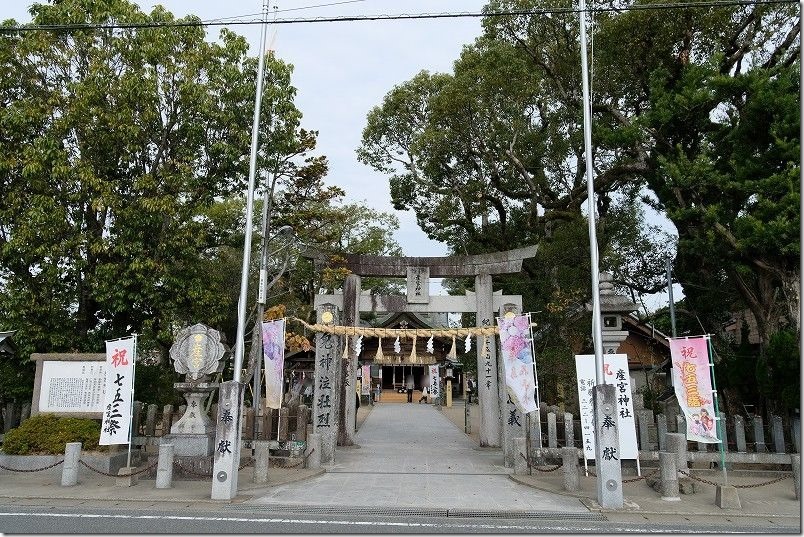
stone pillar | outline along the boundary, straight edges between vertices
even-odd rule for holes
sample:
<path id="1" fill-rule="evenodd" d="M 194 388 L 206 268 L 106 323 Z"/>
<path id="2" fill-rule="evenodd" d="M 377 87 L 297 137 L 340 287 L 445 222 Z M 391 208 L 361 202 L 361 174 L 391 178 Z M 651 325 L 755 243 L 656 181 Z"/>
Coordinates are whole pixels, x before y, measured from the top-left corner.
<path id="1" fill-rule="evenodd" d="M 273 413 L 274 409 L 268 408 L 265 405 L 265 399 L 261 404 L 263 409 L 261 418 L 262 422 L 260 432 L 260 439 L 265 440 L 269 440 L 274 438 L 272 429 L 273 417 Z"/>
<path id="2" fill-rule="evenodd" d="M 800 501 L 800 487 L 801 479 L 800 454 L 792 454 L 791 457 L 791 461 L 794 483 L 795 499 Z"/>
<path id="3" fill-rule="evenodd" d="M 289 439 L 288 433 L 289 423 L 289 417 L 290 411 L 288 407 L 283 406 L 279 411 L 279 430 L 278 437 L 279 441 L 285 441 Z"/>
<path id="4" fill-rule="evenodd" d="M 580 474 L 578 462 L 578 452 L 577 448 L 568 446 L 561 449 L 562 459 L 563 482 L 564 490 L 571 492 L 577 492 L 580 488 Z"/>
<path id="5" fill-rule="evenodd" d="M 221 383 L 218 401 L 218 412 L 216 418 L 216 434 L 215 439 L 211 499 L 216 500 L 231 500 L 237 494 L 240 457 L 242 414 L 244 387 L 243 383 L 232 380 Z"/>
<path id="6" fill-rule="evenodd" d="M 309 419 L 310 413 L 310 408 L 305 405 L 300 405 L 298 408 L 298 414 L 296 428 L 296 441 L 307 441 L 307 427 Z"/>
<path id="7" fill-rule="evenodd" d="M 564 413 L 564 429 L 565 447 L 574 447 L 574 436 L 573 415 L 570 413 Z M 577 460 L 577 453 L 576 458 Z"/>
<path id="8" fill-rule="evenodd" d="M 526 447 L 526 440 L 522 437 L 513 438 L 513 443 L 515 450 L 515 454 L 513 462 L 514 472 L 515 475 L 526 475 L 528 472 L 528 465 Z"/>
<path id="9" fill-rule="evenodd" d="M 723 449 L 727 453 L 729 444 L 728 439 L 727 424 L 727 420 L 726 416 L 724 412 L 720 411 L 718 414 L 719 420 L 716 424 L 716 431 L 719 439 L 722 431 L 722 435 Z"/>
<path id="10" fill-rule="evenodd" d="M 140 429 L 141 415 L 143 407 L 143 403 L 139 401 L 134 401 L 133 404 L 132 414 L 131 433 L 132 438 L 140 436 L 139 427 Z"/>
<path id="11" fill-rule="evenodd" d="M 146 417 L 145 436 L 151 437 L 155 436 L 156 426 L 156 419 L 158 410 L 158 406 L 155 404 L 148 404 L 147 409 Z"/>
<path id="12" fill-rule="evenodd" d="M 659 451 L 666 451 L 666 444 L 667 424 L 667 420 L 665 414 L 659 414 L 657 417 L 657 439 L 659 446 Z"/>
<path id="13" fill-rule="evenodd" d="M 309 435 L 306 467 L 314 469 L 320 468 L 321 464 L 322 444 L 322 435 L 319 433 L 312 433 Z"/>
<path id="14" fill-rule="evenodd" d="M 73 486 L 77 484 L 78 480 L 79 462 L 82 446 L 80 442 L 72 442 L 66 444 L 62 471 L 61 486 Z"/>
<path id="15" fill-rule="evenodd" d="M 597 476 L 597 497 L 599 505 L 603 508 L 612 509 L 622 509 L 623 505 L 622 471 L 620 457 L 616 392 L 616 386 L 604 384 L 594 386 L 593 391 L 596 435 L 595 452 L 595 460 Z"/>
<path id="16" fill-rule="evenodd" d="M 676 414 L 676 433 L 683 433 L 686 437 L 687 429 L 686 424 L 686 420 L 684 416 L 680 414 Z"/>
<path id="17" fill-rule="evenodd" d="M 499 381 L 497 364 L 496 337 L 490 336 L 478 336 L 476 340 L 477 356 L 477 374 L 480 417 L 480 428 L 479 435 L 480 445 L 486 447 L 499 447 L 501 439 L 501 420 L 499 394 Z M 480 274 L 475 277 L 475 289 L 477 305 L 477 321 L 479 327 L 493 327 L 493 301 L 492 278 L 489 274 Z M 487 347 L 487 354 L 483 351 Z"/>
<path id="18" fill-rule="evenodd" d="M 738 415 L 734 417 L 735 435 L 735 439 L 737 447 L 737 451 L 740 453 L 747 453 L 747 446 L 745 434 L 745 428 L 744 421 L 743 417 Z"/>
<path id="19" fill-rule="evenodd" d="M 356 411 L 355 404 L 356 380 L 358 356 L 355 352 L 357 336 L 347 336 L 349 341 L 349 350 L 348 359 L 342 362 L 341 367 L 342 376 L 341 380 L 343 388 L 341 392 L 339 428 L 338 437 L 338 445 L 350 446 L 354 444 L 354 438 L 356 431 Z M 361 292 L 361 277 L 355 274 L 348 274 L 345 280 L 343 288 L 343 326 L 359 326 L 359 300 Z"/>
<path id="20" fill-rule="evenodd" d="M 315 378 L 313 408 L 313 432 L 320 434 L 321 438 L 320 458 L 322 463 L 329 463 L 334 461 L 334 457 L 339 425 L 339 415 L 341 359 L 343 348 L 340 336 L 321 332 L 316 334 L 316 351 Z M 317 308 L 317 320 L 318 324 L 335 325 L 340 324 L 340 314 L 336 306 L 332 304 L 323 304 Z"/>
<path id="21" fill-rule="evenodd" d="M 31 407 L 31 403 L 30 402 L 26 402 L 22 404 L 21 410 L 20 421 L 20 425 L 22 425 L 26 420 L 30 418 Z"/>
<path id="22" fill-rule="evenodd" d="M 762 417 L 757 415 L 753 419 L 753 426 L 756 450 L 757 453 L 764 453 L 768 451 L 764 436 L 764 428 L 763 421 Z"/>
<path id="23" fill-rule="evenodd" d="M 172 425 L 173 409 L 173 404 L 168 404 L 163 407 L 162 418 L 162 425 L 161 434 L 164 436 L 169 434 Z"/>
<path id="24" fill-rule="evenodd" d="M 659 460 L 661 476 L 661 486 L 660 484 L 661 499 L 665 501 L 680 501 L 679 490 L 678 472 L 676 462 L 676 453 L 660 451 L 659 456 Z"/>
<path id="25" fill-rule="evenodd" d="M 174 457 L 174 448 L 173 444 L 159 444 L 159 451 L 156 478 L 155 488 L 160 489 L 167 489 L 172 487 L 172 481 Z"/>
<path id="26" fill-rule="evenodd" d="M 792 427 L 793 445 L 796 453 L 800 453 L 800 418 L 797 416 L 792 419 Z"/>
<path id="27" fill-rule="evenodd" d="M 269 441 L 254 441 L 254 457 L 253 482 L 259 484 L 264 484 L 268 482 L 269 456 Z"/>
<path id="28" fill-rule="evenodd" d="M 669 433 L 666 435 L 667 451 L 675 454 L 676 460 L 676 467 L 679 472 L 688 470 L 687 453 L 687 441 L 685 433 Z"/>
<path id="29" fill-rule="evenodd" d="M 782 420 L 781 416 L 772 416 L 772 429 L 774 445 L 774 449 L 776 453 L 785 453 L 785 445 L 783 433 Z"/>
<path id="30" fill-rule="evenodd" d="M 640 410 L 635 412 L 637 420 L 638 432 L 639 449 L 647 451 L 650 450 L 649 433 L 649 428 L 653 423 L 653 413 L 649 410 Z"/>
<path id="31" fill-rule="evenodd" d="M 253 407 L 245 407 L 244 410 L 244 416 L 243 420 L 244 424 L 244 430 L 243 434 L 245 438 L 250 439 L 254 438 L 254 432 L 253 428 L 254 422 L 255 411 Z"/>
<path id="32" fill-rule="evenodd" d="M 557 431 L 556 414 L 550 411 L 547 416 L 548 440 L 548 448 L 558 448 L 557 435 Z"/>

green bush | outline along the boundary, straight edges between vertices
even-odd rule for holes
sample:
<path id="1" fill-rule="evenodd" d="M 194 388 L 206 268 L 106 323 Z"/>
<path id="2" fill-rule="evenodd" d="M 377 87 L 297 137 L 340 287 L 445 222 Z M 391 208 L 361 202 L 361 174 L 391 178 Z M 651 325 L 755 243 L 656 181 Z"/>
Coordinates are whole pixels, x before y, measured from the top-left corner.
<path id="1" fill-rule="evenodd" d="M 81 442 L 83 451 L 105 450 L 107 446 L 98 446 L 101 428 L 98 420 L 66 417 L 60 417 L 50 414 L 41 414 L 28 419 L 20 426 L 6 433 L 1 450 L 7 454 L 23 455 L 30 454 L 63 454 L 67 442 Z"/>

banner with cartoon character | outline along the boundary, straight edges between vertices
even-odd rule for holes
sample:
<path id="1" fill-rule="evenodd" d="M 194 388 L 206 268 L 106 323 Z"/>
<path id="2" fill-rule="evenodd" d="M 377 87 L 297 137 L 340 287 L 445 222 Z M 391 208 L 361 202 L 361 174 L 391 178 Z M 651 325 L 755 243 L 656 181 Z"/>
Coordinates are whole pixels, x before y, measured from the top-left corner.
<path id="1" fill-rule="evenodd" d="M 264 357 L 265 389 L 266 404 L 268 408 L 280 409 L 282 400 L 285 339 L 285 319 L 262 322 L 262 336 Z"/>
<path id="2" fill-rule="evenodd" d="M 708 348 L 708 338 L 703 336 L 695 338 L 669 338 L 671 355 L 673 384 L 676 396 L 681 409 L 684 413 L 687 425 L 687 440 L 703 443 L 719 443 L 717 434 Z"/>
<path id="3" fill-rule="evenodd" d="M 527 413 L 539 409 L 535 399 L 535 386 L 532 349 L 530 342 L 530 321 L 527 315 L 515 315 L 497 319 L 500 331 L 501 352 L 507 391 L 514 403 L 521 412 Z"/>

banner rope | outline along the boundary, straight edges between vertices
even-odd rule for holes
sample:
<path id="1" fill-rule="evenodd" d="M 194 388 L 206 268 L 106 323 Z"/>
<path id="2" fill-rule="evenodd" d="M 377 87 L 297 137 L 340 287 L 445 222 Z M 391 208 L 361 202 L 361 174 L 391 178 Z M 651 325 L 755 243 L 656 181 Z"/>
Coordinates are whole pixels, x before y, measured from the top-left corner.
<path id="1" fill-rule="evenodd" d="M 348 326 L 317 324 L 310 324 L 297 317 L 289 317 L 293 320 L 298 322 L 311 331 L 346 336 L 353 336 L 360 335 L 370 337 L 386 337 L 395 338 L 395 337 L 412 339 L 418 337 L 440 336 L 447 337 L 486 336 L 493 336 L 499 334 L 499 328 L 495 326 L 436 329 L 415 328 L 399 329 L 375 327 Z M 531 326 L 536 326 L 536 323 L 531 323 Z"/>

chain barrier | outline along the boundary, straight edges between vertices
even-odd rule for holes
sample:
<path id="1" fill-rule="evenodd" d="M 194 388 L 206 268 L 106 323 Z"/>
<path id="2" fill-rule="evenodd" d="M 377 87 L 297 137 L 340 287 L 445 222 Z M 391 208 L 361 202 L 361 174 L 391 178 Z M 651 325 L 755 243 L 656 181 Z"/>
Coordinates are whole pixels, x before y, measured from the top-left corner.
<path id="1" fill-rule="evenodd" d="M 276 460 L 278 458 L 289 458 L 287 457 L 276 457 L 272 459 L 275 467 L 287 469 L 295 468 L 306 462 L 310 455 L 316 451 L 314 447 L 310 452 L 305 455 L 298 461 L 292 464 L 283 465 Z"/>
<path id="2" fill-rule="evenodd" d="M 93 467 L 88 464 L 82 460 L 78 460 L 80 464 L 94 472 L 109 477 L 124 477 L 138 475 L 145 472 L 149 471 L 157 465 L 158 461 L 154 462 L 152 465 L 136 471 L 129 474 L 122 474 L 124 475 L 108 473 Z"/>
<path id="3" fill-rule="evenodd" d="M 790 473 L 766 482 L 754 484 L 740 485 L 731 485 L 735 488 L 756 488 L 773 484 L 792 477 L 793 473 Z M 694 480 L 715 486 L 721 486 L 724 484 L 697 477 L 683 470 L 679 470 L 680 473 Z"/>
<path id="4" fill-rule="evenodd" d="M 527 459 L 524 454 L 520 453 L 519 454 L 522 458 L 527 461 L 529 466 L 534 469 L 540 472 L 547 473 L 552 472 L 557 470 L 564 465 L 560 464 L 548 469 L 539 468 L 532 459 L 530 460 Z"/>
<path id="5" fill-rule="evenodd" d="M 639 476 L 634 478 L 627 479 L 623 479 L 621 483 L 626 484 L 636 482 L 647 479 L 658 473 L 660 469 L 658 468 L 656 469 L 650 473 L 643 476 Z"/>
<path id="6" fill-rule="evenodd" d="M 16 469 L 4 466 L 5 465 L 0 465 L 0 469 L 3 469 L 9 471 L 23 473 L 28 473 L 41 471 L 49 469 L 59 465 L 63 463 L 64 459 L 61 460 L 49 465 L 42 468 L 34 469 Z"/>
<path id="7" fill-rule="evenodd" d="M 202 477 L 212 477 L 212 470 L 202 473 L 191 470 L 184 467 L 178 460 L 174 460 L 173 465 L 181 470 L 181 471 L 191 475 Z"/>

